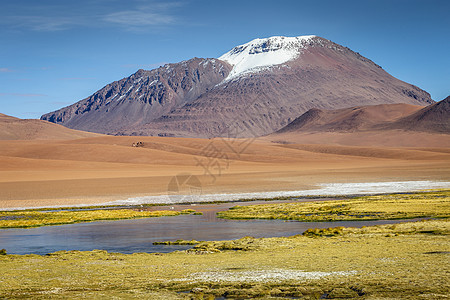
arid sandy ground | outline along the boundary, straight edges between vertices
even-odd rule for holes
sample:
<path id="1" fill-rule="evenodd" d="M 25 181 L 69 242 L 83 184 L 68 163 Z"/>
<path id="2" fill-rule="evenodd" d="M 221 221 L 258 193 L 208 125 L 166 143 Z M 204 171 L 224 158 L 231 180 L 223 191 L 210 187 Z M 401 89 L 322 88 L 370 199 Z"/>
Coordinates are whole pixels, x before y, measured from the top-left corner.
<path id="1" fill-rule="evenodd" d="M 173 177 L 181 173 L 197 175 L 200 180 L 203 194 L 311 189 L 321 183 L 426 180 L 450 180 L 450 151 L 446 144 L 448 135 L 427 136 L 426 142 L 432 147 L 427 147 L 419 142 L 417 147 L 403 147 L 403 136 L 397 148 L 392 141 L 390 146 L 360 146 L 324 145 L 328 137 L 310 144 L 302 143 L 300 139 L 294 143 L 272 143 L 268 137 L 255 140 L 193 139 L 148 137 L 121 137 L 105 136 L 68 140 L 0 140 L 0 208 L 58 205 L 95 204 L 147 195 L 164 195 L 168 193 L 168 184 Z M 144 147 L 131 147 L 133 142 L 144 141 Z M 188 187 L 179 193 L 190 192 Z"/>

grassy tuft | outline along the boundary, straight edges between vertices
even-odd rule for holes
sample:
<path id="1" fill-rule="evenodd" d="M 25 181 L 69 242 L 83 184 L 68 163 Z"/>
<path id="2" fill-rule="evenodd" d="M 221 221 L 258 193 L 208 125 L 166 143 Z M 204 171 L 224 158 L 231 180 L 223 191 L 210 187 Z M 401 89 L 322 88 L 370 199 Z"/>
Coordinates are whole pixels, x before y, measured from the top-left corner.
<path id="1" fill-rule="evenodd" d="M 317 237 L 328 236 L 326 237 L 342 235 L 344 227 L 333 227 L 335 228 L 331 228 L 319 229 L 317 228 L 313 229 L 309 229 L 304 232 L 303 235 L 309 237 Z"/>
<path id="2" fill-rule="evenodd" d="M 185 209 L 181 211 L 181 214 L 191 214 L 197 212 L 195 210 L 191 209 Z"/>

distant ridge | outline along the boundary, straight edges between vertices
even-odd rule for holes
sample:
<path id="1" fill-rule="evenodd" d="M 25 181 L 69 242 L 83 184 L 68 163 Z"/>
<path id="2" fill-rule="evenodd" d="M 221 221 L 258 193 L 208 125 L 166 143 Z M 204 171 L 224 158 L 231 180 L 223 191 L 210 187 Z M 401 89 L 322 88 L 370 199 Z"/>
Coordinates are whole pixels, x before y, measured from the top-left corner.
<path id="1" fill-rule="evenodd" d="M 383 105 L 363 106 L 334 110 L 311 109 L 293 121 L 285 127 L 278 131 L 278 133 L 299 131 L 318 132 L 345 132 L 366 131 L 376 129 L 381 125 L 385 126 L 387 124 L 403 118 L 421 110 L 423 106 L 412 105 L 408 104 L 381 104 Z"/>
<path id="2" fill-rule="evenodd" d="M 64 140 L 100 136 L 102 135 L 92 133 L 69 129 L 65 127 L 45 121 L 33 119 L 22 119 L 6 115 L 0 113 L 0 140 L 50 140 L 57 139 Z"/>
<path id="3" fill-rule="evenodd" d="M 447 98 L 437 103 L 425 107 L 405 104 L 394 104 L 362 106 L 336 110 L 328 110 L 312 109 L 300 116 L 280 130 L 262 138 L 276 143 L 315 144 L 323 144 L 347 146 L 363 146 L 370 147 L 374 146 L 401 147 L 436 147 L 441 148 L 450 147 L 450 121 L 449 96 Z"/>
<path id="4" fill-rule="evenodd" d="M 384 126 L 380 126 L 381 128 L 396 129 L 401 129 L 413 131 L 418 131 L 433 132 L 450 134 L 450 96 L 441 101 L 426 107 L 391 124 L 388 124 Z"/>

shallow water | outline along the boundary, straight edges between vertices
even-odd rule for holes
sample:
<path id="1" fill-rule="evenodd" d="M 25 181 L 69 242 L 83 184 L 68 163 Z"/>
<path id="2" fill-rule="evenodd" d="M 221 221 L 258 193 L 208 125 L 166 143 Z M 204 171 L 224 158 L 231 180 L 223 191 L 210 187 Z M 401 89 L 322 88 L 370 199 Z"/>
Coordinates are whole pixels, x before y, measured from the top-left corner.
<path id="1" fill-rule="evenodd" d="M 379 224 L 394 223 L 399 221 L 356 221 L 334 222 L 304 222 L 273 220 L 226 220 L 217 218 L 215 213 L 236 205 L 247 205 L 265 203 L 265 201 L 255 201 L 253 202 L 241 202 L 201 205 L 181 205 L 150 207 L 149 210 L 158 210 L 165 209 L 182 210 L 188 208 L 203 212 L 203 215 L 183 215 L 179 216 L 115 221 L 106 221 L 34 228 L 30 229 L 8 229 L 0 230 L 0 249 L 5 248 L 9 254 L 45 254 L 62 250 L 79 250 L 86 251 L 96 249 L 106 250 L 110 252 L 132 253 L 139 252 L 169 252 L 188 249 L 193 246 L 167 245 L 153 245 L 152 242 L 182 239 L 189 240 L 220 240 L 237 239 L 245 236 L 262 237 L 270 237 L 289 236 L 300 234 L 310 228 L 323 228 L 341 226 L 361 227 Z M 293 201 L 271 201 L 275 202 L 295 202 Z M 304 199 L 299 201 L 312 201 Z M 321 202 L 328 199 L 320 199 Z"/>

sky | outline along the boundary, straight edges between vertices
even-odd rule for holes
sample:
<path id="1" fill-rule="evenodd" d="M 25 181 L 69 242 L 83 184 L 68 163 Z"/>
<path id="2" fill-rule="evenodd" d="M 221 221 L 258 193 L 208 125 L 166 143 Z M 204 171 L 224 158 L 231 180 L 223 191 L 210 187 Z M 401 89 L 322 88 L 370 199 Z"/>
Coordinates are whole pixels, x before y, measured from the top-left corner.
<path id="1" fill-rule="evenodd" d="M 140 69 L 153 69 L 165 64 L 177 62 L 195 57 L 218 57 L 236 46 L 254 39 L 280 35 L 285 36 L 318 35 L 356 51 L 380 65 L 393 76 L 424 89 L 438 102 L 450 94 L 450 17 L 450 0 L 285 0 L 272 1 L 260 0 L 229 0 L 225 1 L 207 0 L 127 0 L 73 0 L 0 0 L 0 112 L 22 118 L 38 118 L 43 114 L 74 103 L 89 96 L 109 83 L 127 77 Z"/>

